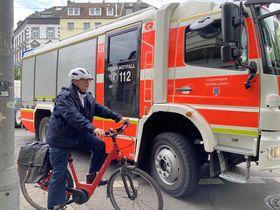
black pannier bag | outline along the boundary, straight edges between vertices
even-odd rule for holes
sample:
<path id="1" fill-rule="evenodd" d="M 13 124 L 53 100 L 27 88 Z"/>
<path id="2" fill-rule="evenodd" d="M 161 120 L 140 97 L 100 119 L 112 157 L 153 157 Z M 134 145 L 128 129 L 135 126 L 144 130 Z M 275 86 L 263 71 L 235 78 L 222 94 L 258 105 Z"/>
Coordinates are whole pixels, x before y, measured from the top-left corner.
<path id="1" fill-rule="evenodd" d="M 49 145 L 41 142 L 34 142 L 21 147 L 17 162 L 18 166 L 18 170 L 19 178 L 21 183 L 36 183 L 47 177 L 48 173 L 50 169 L 49 154 Z"/>

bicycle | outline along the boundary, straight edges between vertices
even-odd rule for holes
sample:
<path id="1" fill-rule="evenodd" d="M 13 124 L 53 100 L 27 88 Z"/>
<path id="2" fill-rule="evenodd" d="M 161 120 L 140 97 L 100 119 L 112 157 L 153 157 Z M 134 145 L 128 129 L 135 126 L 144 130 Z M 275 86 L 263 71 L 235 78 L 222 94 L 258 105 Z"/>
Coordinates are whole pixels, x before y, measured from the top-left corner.
<path id="1" fill-rule="evenodd" d="M 116 159 L 120 162 L 121 166 L 113 172 L 109 179 L 107 186 L 107 198 L 109 197 L 114 208 L 118 210 L 124 209 L 136 209 L 163 210 L 163 198 L 158 186 L 155 182 L 147 173 L 133 165 L 129 165 L 127 159 L 122 155 L 121 150 L 124 148 L 119 148 L 117 142 L 117 135 L 122 134 L 129 124 L 125 124 L 114 131 L 111 129 L 105 132 L 105 136 L 111 137 L 113 146 L 92 184 L 88 184 L 79 181 L 74 167 L 72 154 L 70 154 L 68 158 L 68 164 L 71 170 L 67 169 L 66 200 L 66 205 L 73 203 L 76 203 L 80 205 L 86 203 L 93 194 L 98 185 L 99 182 L 112 161 Z M 20 183 L 20 185 L 23 195 L 30 205 L 37 209 L 42 210 L 47 209 L 47 196 L 48 186 L 52 172 L 50 171 L 47 177 L 37 183 Z M 46 200 L 42 205 L 41 201 L 44 199 Z M 38 197 L 42 194 L 43 197 Z"/>

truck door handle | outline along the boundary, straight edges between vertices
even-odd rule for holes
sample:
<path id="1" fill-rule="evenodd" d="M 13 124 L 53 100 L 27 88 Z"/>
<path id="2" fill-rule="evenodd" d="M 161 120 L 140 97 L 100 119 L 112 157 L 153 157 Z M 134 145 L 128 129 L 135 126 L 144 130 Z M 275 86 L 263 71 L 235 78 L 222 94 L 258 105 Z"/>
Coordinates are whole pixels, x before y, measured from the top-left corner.
<path id="1" fill-rule="evenodd" d="M 192 88 L 186 87 L 182 87 L 180 88 L 176 88 L 176 91 L 181 92 L 191 92 L 192 90 Z"/>

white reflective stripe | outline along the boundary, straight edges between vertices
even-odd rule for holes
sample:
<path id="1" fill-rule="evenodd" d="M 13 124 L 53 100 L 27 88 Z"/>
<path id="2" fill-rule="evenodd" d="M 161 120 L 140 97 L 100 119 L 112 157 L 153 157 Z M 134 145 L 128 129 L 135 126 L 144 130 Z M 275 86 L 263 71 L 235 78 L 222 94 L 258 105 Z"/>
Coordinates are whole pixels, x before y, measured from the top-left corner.
<path id="1" fill-rule="evenodd" d="M 214 105 L 209 105 L 193 104 L 187 104 L 190 106 L 195 109 L 213 110 L 218 110 L 231 111 L 248 112 L 257 112 L 255 113 L 259 112 L 259 108 L 257 107 L 249 107 L 247 108 L 239 106 L 230 106 Z"/>
<path id="2" fill-rule="evenodd" d="M 96 83 L 104 83 L 104 74 L 96 74 Z"/>
<path id="3" fill-rule="evenodd" d="M 34 120 L 27 119 L 25 118 L 21 118 L 21 121 L 34 122 Z"/>
<path id="4" fill-rule="evenodd" d="M 202 67 L 189 66 L 185 66 L 183 67 L 176 67 L 175 79 L 191 78 L 195 78 L 199 77 L 200 78 L 214 76 L 223 76 L 236 75 L 240 75 L 245 74 L 243 75 L 248 75 L 248 70 L 246 71 L 238 70 L 234 70 L 218 69 Z M 172 71 L 172 69 L 168 70 L 171 71 Z"/>
<path id="5" fill-rule="evenodd" d="M 152 80 L 153 79 L 153 75 L 154 69 L 152 68 L 150 69 L 145 69 L 140 71 L 140 80 L 143 80 L 141 81 L 146 80 Z"/>
<path id="6" fill-rule="evenodd" d="M 217 69 L 203 67 L 186 66 L 182 67 L 177 67 L 169 68 L 168 71 L 168 79 L 173 79 L 173 78 L 177 79 L 192 78 L 199 78 L 215 76 L 244 75 L 242 74 L 247 75 L 248 71 L 233 70 Z M 154 76 L 154 68 L 150 68 L 148 69 L 142 69 L 140 72 L 140 80 L 152 80 Z M 96 77 L 96 82 L 99 83 L 104 83 L 104 74 L 97 74 Z M 203 69 L 203 73 L 202 75 L 202 71 Z"/>

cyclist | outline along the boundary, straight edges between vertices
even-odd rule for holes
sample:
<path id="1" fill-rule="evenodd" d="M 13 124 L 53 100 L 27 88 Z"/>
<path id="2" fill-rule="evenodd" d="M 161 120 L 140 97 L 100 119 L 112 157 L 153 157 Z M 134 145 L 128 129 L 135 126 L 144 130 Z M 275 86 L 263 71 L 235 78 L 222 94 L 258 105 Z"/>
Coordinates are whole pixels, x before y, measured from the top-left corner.
<path id="1" fill-rule="evenodd" d="M 59 209 L 63 207 L 65 203 L 65 194 L 67 170 L 67 162 L 70 149 L 74 148 L 78 148 L 91 151 L 91 155 L 89 173 L 86 177 L 86 183 L 92 183 L 103 163 L 106 157 L 105 150 L 105 142 L 99 139 L 105 135 L 104 130 L 96 127 L 91 123 L 94 115 L 115 120 L 116 122 L 120 121 L 129 123 L 129 119 L 114 112 L 107 107 L 98 104 L 88 90 L 90 83 L 93 78 L 91 74 L 84 68 L 75 68 L 70 71 L 69 76 L 71 83 L 69 88 L 62 88 L 62 90 L 57 97 L 53 111 L 50 119 L 46 141 L 50 146 L 49 153 L 53 173 L 49 184 L 48 197 L 48 209 Z M 107 184 L 107 180 L 102 179 L 98 185 L 103 185 Z"/>

